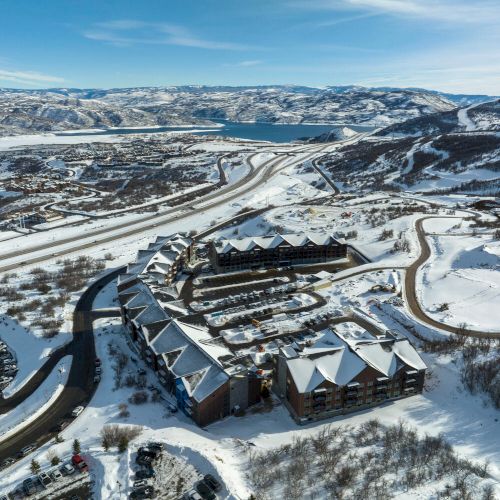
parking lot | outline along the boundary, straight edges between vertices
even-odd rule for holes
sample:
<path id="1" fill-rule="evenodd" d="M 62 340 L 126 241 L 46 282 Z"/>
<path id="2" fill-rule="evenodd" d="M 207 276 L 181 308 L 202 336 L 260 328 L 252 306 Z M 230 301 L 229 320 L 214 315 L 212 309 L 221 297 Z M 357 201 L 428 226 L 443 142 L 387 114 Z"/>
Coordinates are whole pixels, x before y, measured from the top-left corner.
<path id="1" fill-rule="evenodd" d="M 15 355 L 8 347 L 4 342 L 0 341 L 0 391 L 4 389 L 13 379 L 18 371 Z"/>
<path id="2" fill-rule="evenodd" d="M 74 490 L 88 491 L 90 480 L 89 474 L 85 471 L 80 471 L 77 467 L 72 464 L 71 460 L 67 459 L 58 465 L 43 469 L 37 474 L 33 474 L 26 478 L 15 488 L 8 492 L 1 492 L 0 500 L 14 500 L 26 498 L 36 499 L 55 498 L 68 499 L 72 497 L 73 493 L 69 494 Z M 89 497 L 80 497 L 82 500 Z"/>
<path id="3" fill-rule="evenodd" d="M 217 498 L 217 493 L 221 491 L 223 487 L 219 480 L 212 475 L 199 471 L 190 463 L 179 457 L 173 455 L 167 451 L 162 443 L 146 443 L 131 454 L 131 468 L 133 472 L 130 478 L 130 493 L 129 498 L 134 499 L 157 498 L 168 500 L 180 499 L 193 500 L 213 500 Z"/>

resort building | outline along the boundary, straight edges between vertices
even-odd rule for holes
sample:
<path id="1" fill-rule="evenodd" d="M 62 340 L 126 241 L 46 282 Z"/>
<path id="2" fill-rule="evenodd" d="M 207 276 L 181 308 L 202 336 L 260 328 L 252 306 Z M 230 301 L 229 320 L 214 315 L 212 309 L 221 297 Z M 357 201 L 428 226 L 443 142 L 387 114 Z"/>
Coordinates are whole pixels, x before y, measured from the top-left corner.
<path id="1" fill-rule="evenodd" d="M 426 366 L 407 338 L 389 331 L 383 336 L 369 338 L 368 334 L 361 339 L 349 339 L 329 329 L 321 332 L 316 339 L 303 343 L 296 343 L 280 349 L 276 362 L 274 390 L 283 400 L 297 423 L 304 423 L 351 412 L 378 405 L 388 400 L 398 399 L 421 393 L 423 389 Z"/>
<path id="2" fill-rule="evenodd" d="M 326 262 L 347 257 L 347 244 L 331 235 L 326 233 L 300 233 L 298 234 L 277 234 L 259 237 L 251 237 L 239 239 L 225 239 L 213 241 L 210 248 L 210 256 L 212 265 L 217 273 L 221 273 L 248 269 L 271 268 L 293 265 L 299 265 Z"/>

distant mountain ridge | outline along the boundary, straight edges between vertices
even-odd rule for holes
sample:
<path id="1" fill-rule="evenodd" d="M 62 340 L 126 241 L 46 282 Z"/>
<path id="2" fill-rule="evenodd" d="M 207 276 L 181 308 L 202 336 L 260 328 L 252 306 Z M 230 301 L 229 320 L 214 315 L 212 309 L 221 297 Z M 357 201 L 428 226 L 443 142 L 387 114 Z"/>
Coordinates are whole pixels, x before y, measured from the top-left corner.
<path id="1" fill-rule="evenodd" d="M 368 89 L 361 87 L 329 87 L 321 89 L 289 85 L 284 86 L 230 87 L 182 86 L 115 89 L 73 89 L 67 88 L 36 90 L 18 90 L 0 89 L 0 131 L 2 135 L 88 128 L 207 124 L 223 119 L 239 122 L 258 122 L 295 124 L 306 123 L 331 124 L 336 127 L 351 124 L 381 127 L 430 114 L 455 109 L 455 103 L 432 92 L 401 89 L 387 90 Z"/>

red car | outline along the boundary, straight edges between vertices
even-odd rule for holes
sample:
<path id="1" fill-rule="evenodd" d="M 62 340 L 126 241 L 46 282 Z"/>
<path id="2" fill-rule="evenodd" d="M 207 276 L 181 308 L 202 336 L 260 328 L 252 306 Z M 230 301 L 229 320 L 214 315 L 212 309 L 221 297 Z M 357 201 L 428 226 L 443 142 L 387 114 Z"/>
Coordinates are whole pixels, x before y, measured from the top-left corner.
<path id="1" fill-rule="evenodd" d="M 76 469 L 77 469 L 81 472 L 87 472 L 88 470 L 88 466 L 81 456 L 77 454 L 78 455 L 73 455 L 72 459 L 72 463 Z"/>

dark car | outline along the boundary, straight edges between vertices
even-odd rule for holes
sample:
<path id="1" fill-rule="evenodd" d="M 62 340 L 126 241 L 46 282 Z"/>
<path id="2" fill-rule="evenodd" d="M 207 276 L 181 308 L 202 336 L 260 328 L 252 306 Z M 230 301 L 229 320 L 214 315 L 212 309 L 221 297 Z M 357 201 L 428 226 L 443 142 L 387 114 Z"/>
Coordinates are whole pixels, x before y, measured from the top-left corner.
<path id="1" fill-rule="evenodd" d="M 148 479 L 153 478 L 155 477 L 155 473 L 153 469 L 149 467 L 150 468 L 145 468 L 140 470 L 135 473 L 135 477 L 137 480 L 142 479 Z"/>
<path id="2" fill-rule="evenodd" d="M 147 445 L 148 448 L 156 451 L 161 452 L 164 450 L 164 444 L 160 442 L 149 442 Z"/>
<path id="3" fill-rule="evenodd" d="M 220 482 L 211 474 L 206 474 L 204 477 L 204 481 L 213 491 L 217 492 L 221 490 L 222 486 Z"/>
<path id="4" fill-rule="evenodd" d="M 150 457 L 152 459 L 157 459 L 160 454 L 161 454 L 161 450 L 159 450 L 156 448 L 151 447 L 147 446 L 149 447 L 140 447 L 138 450 L 138 456 Z"/>
<path id="5" fill-rule="evenodd" d="M 28 478 L 23 481 L 23 489 L 26 495 L 30 495 L 36 493 L 37 489 L 37 488 L 32 478 Z"/>
<path id="6" fill-rule="evenodd" d="M 70 422 L 68 421 L 62 421 L 57 425 L 56 430 L 57 432 L 61 432 L 62 431 L 68 426 Z"/>
<path id="7" fill-rule="evenodd" d="M 210 486 L 202 480 L 197 483 L 195 487 L 197 492 L 198 492 L 203 499 L 208 500 L 212 500 L 216 499 L 216 496 Z"/>
<path id="8" fill-rule="evenodd" d="M 136 458 L 136 462 L 138 465 L 149 466 L 150 466 L 153 460 L 154 459 L 150 456 L 144 455 L 138 455 Z"/>
<path id="9" fill-rule="evenodd" d="M 135 499 L 141 499 L 154 498 L 155 494 L 155 493 L 154 489 L 150 486 L 146 486 L 144 487 L 138 488 L 132 491 L 130 495 L 130 498 Z"/>

